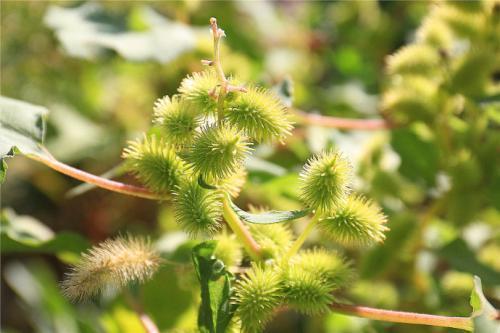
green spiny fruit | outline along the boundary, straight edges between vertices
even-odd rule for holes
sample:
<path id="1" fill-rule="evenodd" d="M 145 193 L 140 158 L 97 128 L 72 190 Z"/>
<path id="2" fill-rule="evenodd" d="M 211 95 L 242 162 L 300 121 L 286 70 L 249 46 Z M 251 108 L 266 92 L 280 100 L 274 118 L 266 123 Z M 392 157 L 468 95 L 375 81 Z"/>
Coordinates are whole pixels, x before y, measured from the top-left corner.
<path id="1" fill-rule="evenodd" d="M 297 267 L 303 270 L 314 274 L 323 281 L 332 285 L 336 288 L 341 288 L 349 284 L 353 276 L 352 271 L 348 264 L 345 263 L 343 259 L 336 254 L 323 249 L 305 250 L 301 252 L 292 259 L 292 264 Z"/>
<path id="2" fill-rule="evenodd" d="M 140 238 L 135 238 L 131 236 L 127 236 L 105 241 L 93 247 L 87 252 L 83 254 L 79 263 L 72 267 L 71 271 L 67 273 L 65 279 L 62 283 L 63 293 L 69 298 L 74 301 L 86 300 L 95 296 L 101 291 L 110 288 L 118 289 L 123 287 L 132 282 L 143 282 L 151 278 L 154 273 L 158 268 L 161 262 L 159 254 L 154 251 L 148 240 Z"/>
<path id="3" fill-rule="evenodd" d="M 484 14 L 480 11 L 475 12 L 473 11 L 465 10 L 456 6 L 442 5 L 436 10 L 436 17 L 445 22 L 457 37 L 468 38 L 475 38 L 484 34 L 486 22 Z"/>
<path id="4" fill-rule="evenodd" d="M 237 267 L 240 265 L 242 258 L 242 250 L 241 246 L 239 242 L 236 238 L 234 234 L 228 234 L 227 232 L 223 232 L 218 234 L 215 238 L 217 241 L 217 245 L 214 254 L 215 258 L 221 260 L 230 269 Z"/>
<path id="5" fill-rule="evenodd" d="M 300 175 L 301 180 L 300 193 L 302 201 L 309 207 L 317 210 L 321 212 L 328 212 L 334 210 L 335 207 L 344 201 L 349 191 L 351 175 L 351 167 L 348 161 L 338 152 L 333 150 L 329 150 L 311 158 L 307 163 Z"/>
<path id="6" fill-rule="evenodd" d="M 198 72 L 186 77 L 182 82 L 178 90 L 186 100 L 192 103 L 199 110 L 203 113 L 206 114 L 214 113 L 217 108 L 217 103 L 216 88 L 218 85 L 218 79 L 214 70 L 210 69 L 202 72 Z"/>
<path id="7" fill-rule="evenodd" d="M 260 88 L 249 87 L 247 92 L 239 94 L 237 98 L 229 104 L 227 111 L 225 115 L 230 124 L 239 129 L 253 139 L 260 142 L 264 141 L 269 142 L 275 140 L 282 140 L 285 136 L 289 135 L 293 127 L 284 106 L 278 97 L 268 90 Z"/>
<path id="8" fill-rule="evenodd" d="M 267 323 L 271 320 L 275 309 L 282 303 L 283 295 L 281 276 L 276 270 L 271 267 L 263 267 L 255 265 L 239 280 L 235 287 L 235 294 L 234 301 L 238 306 L 236 313 L 240 320 L 242 331 L 246 333 L 258 333 L 262 331 Z"/>
<path id="9" fill-rule="evenodd" d="M 212 179 L 216 181 L 229 177 L 238 171 L 250 150 L 250 143 L 235 129 L 224 124 L 218 126 L 214 125 L 206 127 L 196 136 L 194 143 L 186 153 L 185 158 L 189 163 L 194 172 L 199 174 L 206 180 Z"/>
<path id="10" fill-rule="evenodd" d="M 248 224 L 251 233 L 256 241 L 261 245 L 262 253 L 265 258 L 277 258 L 284 254 L 291 245 L 293 239 L 293 235 L 289 227 L 282 223 L 277 223 L 275 224 L 269 224 L 265 225 L 255 224 Z"/>
<path id="11" fill-rule="evenodd" d="M 382 112 L 392 119 L 395 123 L 404 124 L 416 120 L 431 122 L 437 112 L 438 99 L 437 96 L 437 85 L 435 82 L 423 77 L 409 76 L 405 76 L 403 80 L 396 85 L 386 90 L 383 95 L 381 103 Z"/>
<path id="12" fill-rule="evenodd" d="M 462 57 L 455 62 L 452 67 L 452 71 L 450 78 L 451 86 L 453 90 L 459 93 L 471 96 L 480 96 L 484 94 L 487 82 L 494 71 L 495 65 L 498 67 L 498 54 L 495 57 L 495 51 L 491 48 L 482 47 L 484 48 L 471 50 L 468 54 Z"/>
<path id="13" fill-rule="evenodd" d="M 436 17 L 432 14 L 424 19 L 423 23 L 418 29 L 416 33 L 416 38 L 418 42 L 427 44 L 435 47 L 447 49 L 450 47 L 453 39 L 452 33 L 446 23 Z"/>
<path id="14" fill-rule="evenodd" d="M 149 136 L 144 135 L 143 141 L 130 141 L 128 147 L 124 149 L 122 157 L 126 159 L 126 163 L 127 169 L 136 175 L 139 180 L 152 190 L 158 193 L 166 193 L 172 191 L 175 186 L 179 184 L 186 171 L 186 167 L 183 161 L 177 155 L 173 147 L 165 143 L 163 139 L 159 139 L 155 136 Z"/>
<path id="15" fill-rule="evenodd" d="M 286 301 L 289 306 L 306 315 L 315 315 L 327 312 L 329 308 L 328 306 L 333 300 L 332 292 L 334 288 L 333 284 L 318 278 L 316 273 L 304 270 L 300 267 L 294 265 L 290 265 L 285 270 L 283 280 Z"/>
<path id="16" fill-rule="evenodd" d="M 438 52 L 433 47 L 422 44 L 412 44 L 401 48 L 395 53 L 389 56 L 387 62 L 388 74 L 403 74 L 426 75 L 432 74 L 432 72 L 438 68 L 440 58 Z"/>
<path id="17" fill-rule="evenodd" d="M 242 188 L 245 184 L 247 177 L 247 171 L 242 165 L 238 170 L 229 176 L 229 177 L 221 179 L 211 179 L 209 178 L 205 180 L 209 184 L 217 186 L 217 188 L 229 194 L 233 198 L 238 196 Z"/>
<path id="18" fill-rule="evenodd" d="M 221 199 L 222 197 L 219 191 L 208 190 L 199 186 L 198 181 L 186 181 L 181 184 L 175 192 L 174 205 L 175 217 L 181 228 L 193 237 L 201 233 L 211 236 L 221 228 L 222 204 Z"/>
<path id="19" fill-rule="evenodd" d="M 196 133 L 196 129 L 200 126 L 200 119 L 192 104 L 176 95 L 171 98 L 166 96 L 156 101 L 154 108 L 155 123 L 159 125 L 162 131 L 162 134 L 168 143 L 177 146 L 183 146 L 192 143 Z"/>
<path id="20" fill-rule="evenodd" d="M 385 238 L 384 232 L 388 230 L 386 226 L 386 217 L 382 212 L 379 206 L 373 202 L 360 196 L 353 195 L 349 197 L 346 202 L 330 215 L 327 215 L 320 219 L 318 226 L 322 229 L 325 234 L 334 240 L 346 245 L 360 245 L 369 244 L 375 242 L 382 242 Z"/>

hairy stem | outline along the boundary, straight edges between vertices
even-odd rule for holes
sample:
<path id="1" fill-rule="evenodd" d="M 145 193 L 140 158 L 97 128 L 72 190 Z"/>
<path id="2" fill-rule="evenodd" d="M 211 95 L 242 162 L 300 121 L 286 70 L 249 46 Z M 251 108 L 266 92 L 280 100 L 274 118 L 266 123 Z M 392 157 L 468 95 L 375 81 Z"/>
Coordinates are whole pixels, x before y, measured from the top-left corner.
<path id="1" fill-rule="evenodd" d="M 285 256 L 285 258 L 290 258 L 296 254 L 302 246 L 307 238 L 310 234 L 319 220 L 319 215 L 315 214 L 313 218 L 308 224 L 301 234 L 296 240 Z"/>
<path id="2" fill-rule="evenodd" d="M 412 324 L 433 326 L 454 328 L 468 331 L 472 331 L 473 325 L 471 318 L 467 317 L 450 317 L 416 313 L 379 309 L 361 306 L 333 303 L 330 306 L 333 311 L 341 313 L 375 320 L 391 322 Z"/>
<path id="3" fill-rule="evenodd" d="M 221 122 L 223 118 L 224 108 L 224 102 L 227 92 L 227 80 L 224 73 L 222 66 L 220 54 L 220 43 L 221 39 L 224 35 L 224 31 L 218 28 L 216 18 L 212 17 L 210 20 L 213 38 L 214 52 L 214 58 L 212 63 L 215 68 L 220 85 L 219 93 L 217 100 L 217 109 L 218 121 Z"/>
<path id="4" fill-rule="evenodd" d="M 47 156 L 39 155 L 26 155 L 32 159 L 38 161 L 55 170 L 66 175 L 84 182 L 89 183 L 108 190 L 124 194 L 143 198 L 156 200 L 167 199 L 167 196 L 161 196 L 152 192 L 145 188 L 137 186 L 122 183 L 97 176 L 75 168 L 58 161 L 47 152 Z"/>
<path id="5" fill-rule="evenodd" d="M 256 242 L 249 231 L 241 221 L 238 216 L 233 210 L 230 205 L 228 193 L 223 196 L 223 214 L 224 218 L 229 226 L 236 235 L 243 245 L 250 256 L 255 260 L 260 260 L 261 256 L 261 249 L 260 245 Z"/>
<path id="6" fill-rule="evenodd" d="M 331 128 L 345 129 L 362 130 L 374 130 L 389 129 L 394 126 L 383 119 L 358 119 L 342 118 L 326 116 L 315 114 L 307 113 L 296 109 L 294 113 L 297 117 L 299 123 L 310 125 L 314 125 Z"/>

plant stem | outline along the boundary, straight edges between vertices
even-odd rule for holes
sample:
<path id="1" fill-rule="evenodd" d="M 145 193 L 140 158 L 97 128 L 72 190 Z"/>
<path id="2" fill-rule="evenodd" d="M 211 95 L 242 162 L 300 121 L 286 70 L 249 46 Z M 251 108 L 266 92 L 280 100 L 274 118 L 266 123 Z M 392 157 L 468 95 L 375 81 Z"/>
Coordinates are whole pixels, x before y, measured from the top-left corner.
<path id="1" fill-rule="evenodd" d="M 472 320 L 468 317 L 450 317 L 416 313 L 379 309 L 361 306 L 334 303 L 330 305 L 333 311 L 341 313 L 375 320 L 400 323 L 423 325 L 454 328 L 468 331 L 472 331 L 473 327 Z"/>
<path id="2" fill-rule="evenodd" d="M 395 126 L 382 119 L 361 119 L 343 118 L 333 117 L 307 113 L 299 110 L 295 110 L 294 114 L 296 115 L 300 123 L 310 125 L 314 125 L 331 128 L 345 129 L 364 130 L 374 130 L 389 129 Z"/>
<path id="3" fill-rule="evenodd" d="M 145 313 L 142 306 L 139 302 L 129 291 L 125 290 L 124 295 L 125 299 L 137 315 L 143 327 L 147 333 L 158 333 L 160 332 L 158 328 L 151 318 Z"/>
<path id="4" fill-rule="evenodd" d="M 147 189 L 142 187 L 126 184 L 104 178 L 88 173 L 65 164 L 57 160 L 46 151 L 47 156 L 41 155 L 27 155 L 27 157 L 42 163 L 55 170 L 66 175 L 84 182 L 89 183 L 108 190 L 124 194 L 148 199 L 159 200 L 166 199 L 168 198 L 151 192 Z"/>
<path id="5" fill-rule="evenodd" d="M 261 249 L 260 245 L 256 242 L 249 231 L 241 221 L 238 216 L 233 210 L 230 205 L 229 201 L 229 197 L 227 193 L 225 193 L 223 199 L 223 215 L 227 223 L 232 230 L 243 244 L 249 255 L 255 260 L 261 260 Z"/>
<path id="6" fill-rule="evenodd" d="M 224 73 L 222 66 L 220 54 L 220 43 L 221 39 L 224 35 L 224 31 L 218 28 L 216 18 L 212 17 L 210 20 L 212 30 L 214 50 L 214 58 L 212 63 L 215 68 L 218 78 L 220 85 L 219 93 L 217 99 L 217 112 L 219 124 L 222 121 L 224 113 L 224 102 L 227 92 L 227 80 Z"/>
<path id="7" fill-rule="evenodd" d="M 285 258 L 290 258 L 297 253 L 302 246 L 303 244 L 314 228 L 314 227 L 319 220 L 319 215 L 315 214 L 312 219 L 308 224 L 301 234 L 296 240 L 285 256 Z"/>

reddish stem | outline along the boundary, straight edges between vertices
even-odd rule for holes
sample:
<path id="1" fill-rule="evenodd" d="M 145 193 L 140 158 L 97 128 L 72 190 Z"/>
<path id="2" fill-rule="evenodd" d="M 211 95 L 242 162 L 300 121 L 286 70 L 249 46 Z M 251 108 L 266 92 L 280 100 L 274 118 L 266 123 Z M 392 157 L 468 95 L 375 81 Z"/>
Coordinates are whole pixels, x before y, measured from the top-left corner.
<path id="1" fill-rule="evenodd" d="M 417 313 L 396 311 L 372 308 L 368 307 L 334 303 L 329 306 L 336 312 L 375 320 L 391 322 L 413 324 L 433 326 L 456 328 L 468 331 L 472 331 L 473 326 L 472 321 L 469 317 L 453 317 L 424 314 Z"/>
<path id="2" fill-rule="evenodd" d="M 374 130 L 389 129 L 393 127 L 390 123 L 383 119 L 361 119 L 343 118 L 326 116 L 315 114 L 307 113 L 299 110 L 295 110 L 294 114 L 299 118 L 301 123 L 309 125 L 314 125 L 331 128 L 345 129 Z"/>
<path id="3" fill-rule="evenodd" d="M 58 161 L 47 152 L 46 151 L 46 156 L 42 155 L 28 155 L 28 157 L 42 163 L 51 168 L 59 172 L 84 182 L 89 183 L 108 190 L 128 195 L 149 199 L 157 200 L 166 199 L 166 197 L 153 193 L 147 189 L 142 187 L 122 183 L 97 176 L 75 168 Z"/>

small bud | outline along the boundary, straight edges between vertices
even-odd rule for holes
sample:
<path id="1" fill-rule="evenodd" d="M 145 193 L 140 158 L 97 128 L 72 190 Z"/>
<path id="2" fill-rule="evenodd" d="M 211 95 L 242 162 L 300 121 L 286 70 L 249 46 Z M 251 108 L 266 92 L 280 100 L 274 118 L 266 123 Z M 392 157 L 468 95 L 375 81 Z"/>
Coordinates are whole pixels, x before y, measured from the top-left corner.
<path id="1" fill-rule="evenodd" d="M 160 126 L 163 136 L 168 143 L 175 146 L 183 146 L 192 142 L 194 138 L 196 131 L 200 124 L 200 119 L 194 109 L 193 105 L 176 95 L 171 98 L 166 96 L 156 101 L 154 108 L 154 122 Z"/>
<path id="2" fill-rule="evenodd" d="M 73 301 L 79 301 L 86 300 L 95 296 L 100 292 L 109 288 L 118 289 L 123 287 L 132 282 L 143 282 L 151 278 L 160 265 L 161 261 L 160 257 L 153 249 L 146 239 L 129 237 L 120 237 L 113 240 L 108 240 L 95 246 L 86 253 L 83 254 L 78 264 L 72 267 L 71 271 L 67 273 L 65 279 L 62 283 L 63 292 L 67 297 Z"/>
<path id="3" fill-rule="evenodd" d="M 264 225 L 258 224 L 248 224 L 250 231 L 256 242 L 260 244 L 264 258 L 269 259 L 273 258 L 276 259 L 282 255 L 290 248 L 293 239 L 293 235 L 289 227 L 283 223 L 278 223 L 274 224 L 268 224 Z"/>
<path id="4" fill-rule="evenodd" d="M 230 177 L 238 171 L 250 150 L 250 144 L 238 131 L 231 127 L 224 125 L 218 126 L 212 125 L 203 129 L 195 138 L 194 143 L 187 152 L 185 158 L 189 163 L 195 173 L 200 173 L 204 179 L 218 181 Z"/>
<path id="5" fill-rule="evenodd" d="M 178 184 L 184 176 L 186 171 L 186 167 L 184 163 L 177 155 L 174 148 L 164 143 L 163 139 L 158 140 L 156 136 L 149 136 L 144 135 L 143 141 L 133 141 L 129 142 L 129 147 L 125 148 L 122 155 L 126 160 L 127 169 L 136 175 L 138 179 L 150 189 L 158 193 L 168 193 Z"/>
<path id="6" fill-rule="evenodd" d="M 333 211 L 337 205 L 342 204 L 348 194 L 351 176 L 351 167 L 348 161 L 338 152 L 330 150 L 313 157 L 306 164 L 300 176 L 301 180 L 301 185 L 300 192 L 302 201 L 309 207 L 317 210 L 321 212 L 328 212 Z"/>
<path id="7" fill-rule="evenodd" d="M 290 134 L 293 127 L 284 106 L 278 97 L 268 90 L 253 87 L 249 87 L 246 93 L 239 94 L 229 105 L 226 113 L 226 117 L 229 123 L 242 131 L 252 138 L 259 142 L 264 141 L 269 142 L 275 140 L 281 140 L 285 137 Z"/>
<path id="8" fill-rule="evenodd" d="M 217 245 L 214 254 L 215 258 L 219 259 L 231 270 L 238 268 L 241 263 L 242 257 L 243 257 L 241 245 L 237 238 L 236 239 L 235 234 L 229 234 L 225 232 L 222 232 L 215 237 L 215 240 L 217 240 Z"/>
<path id="9" fill-rule="evenodd" d="M 236 313 L 240 320 L 242 332 L 247 333 L 260 333 L 272 318 L 274 311 L 281 303 L 284 295 L 281 286 L 281 277 L 274 269 L 267 267 L 253 266 L 242 278 L 235 286 L 235 294 L 234 301 L 238 306 Z"/>
<path id="10" fill-rule="evenodd" d="M 184 181 L 174 193 L 174 209 L 176 220 L 184 231 L 186 231 L 191 237 L 195 237 L 201 234 L 211 236 L 221 228 L 222 204 L 221 199 L 221 195 L 218 191 L 208 190 L 200 187 L 197 181 Z"/>
<path id="11" fill-rule="evenodd" d="M 331 215 L 327 215 L 321 219 L 318 225 L 328 237 L 345 245 L 364 245 L 376 242 L 382 242 L 385 238 L 385 233 L 388 229 L 385 225 L 387 220 L 385 215 L 381 211 L 380 207 L 373 202 L 360 196 L 351 196 L 344 205 L 337 208 Z"/>

